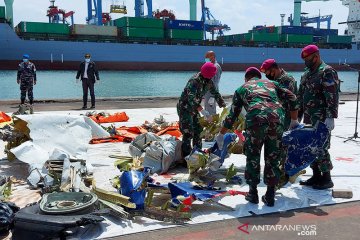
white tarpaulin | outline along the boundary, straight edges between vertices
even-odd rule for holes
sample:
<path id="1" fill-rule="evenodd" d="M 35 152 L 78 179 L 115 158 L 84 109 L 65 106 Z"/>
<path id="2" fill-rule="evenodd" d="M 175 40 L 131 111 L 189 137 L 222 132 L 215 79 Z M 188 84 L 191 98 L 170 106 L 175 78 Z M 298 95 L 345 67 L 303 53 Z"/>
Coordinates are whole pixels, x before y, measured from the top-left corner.
<path id="1" fill-rule="evenodd" d="M 27 126 L 30 131 L 31 142 L 26 142 L 10 151 L 21 161 L 31 164 L 42 165 L 53 156 L 56 156 L 57 160 L 62 155 L 72 158 L 87 159 L 87 155 L 86 155 L 90 139 L 97 137 L 107 137 L 110 135 L 98 125 L 86 116 L 80 116 L 64 114 L 49 114 L 20 115 L 19 118 L 27 122 Z"/>
<path id="2" fill-rule="evenodd" d="M 294 184 L 288 184 L 276 194 L 276 201 L 274 207 L 267 207 L 261 202 L 257 205 L 248 203 L 243 196 L 229 196 L 224 198 L 221 203 L 235 208 L 235 211 L 230 211 L 223 208 L 209 205 L 196 203 L 192 209 L 192 218 L 189 224 L 195 224 L 226 219 L 250 216 L 251 212 L 259 215 L 268 213 L 300 208 L 345 202 L 349 201 L 360 200 L 360 181 L 358 181 L 360 170 L 360 143 L 352 141 L 344 142 L 347 137 L 353 136 L 354 132 L 356 102 L 346 102 L 346 105 L 339 105 L 339 118 L 335 120 L 336 127 L 332 133 L 330 154 L 334 167 L 332 174 L 332 178 L 336 188 L 345 188 L 353 191 L 353 199 L 332 198 L 331 194 L 331 190 L 317 190 L 299 185 L 298 181 Z M 110 158 L 109 155 L 129 155 L 128 149 L 129 143 L 108 143 L 91 145 L 87 145 L 88 139 L 85 144 L 88 148 L 88 162 L 94 166 L 94 177 L 99 186 L 98 187 L 114 191 L 109 180 L 120 174 L 119 170 L 114 167 L 115 158 Z M 174 225 L 153 220 L 146 218 L 139 218 L 134 221 L 121 221 L 111 218 L 106 218 L 105 222 L 93 226 L 93 228 L 87 230 L 81 235 L 76 236 L 77 239 L 87 239 L 104 238 L 169 227 Z M 117 123 L 116 126 L 137 126 L 142 124 L 146 120 L 150 121 L 162 114 L 167 121 L 172 121 L 179 120 L 175 108 L 155 108 L 153 109 L 144 109 L 116 110 L 116 112 L 121 111 L 125 111 L 130 118 L 128 122 L 121 123 Z M 224 166 L 229 167 L 233 162 L 237 168 L 244 168 L 246 164 L 245 155 L 231 155 L 231 157 L 225 160 Z M 248 187 L 245 183 L 241 185 L 223 185 L 225 189 L 231 189 L 243 191 L 248 191 Z M 158 175 L 155 180 L 162 182 L 162 180 L 168 180 L 174 175 Z M 258 187 L 260 196 L 264 194 L 266 190 L 266 186 L 262 183 Z M 71 136 L 76 136 L 76 141 L 80 141 L 81 132 L 79 135 L 75 134 L 71 134 Z M 310 169 L 307 175 L 300 178 L 304 179 L 308 178 L 312 174 Z M 71 111 L 70 114 L 79 115 L 80 111 Z M 70 141 L 71 144 L 75 145 L 75 139 Z M 41 116 L 47 116 L 49 113 L 42 113 Z M 187 175 L 184 173 L 176 175 L 182 176 Z M 41 123 L 37 128 L 41 130 Z M 264 162 L 262 158 L 262 169 Z M 78 130 L 77 126 L 74 129 Z"/>

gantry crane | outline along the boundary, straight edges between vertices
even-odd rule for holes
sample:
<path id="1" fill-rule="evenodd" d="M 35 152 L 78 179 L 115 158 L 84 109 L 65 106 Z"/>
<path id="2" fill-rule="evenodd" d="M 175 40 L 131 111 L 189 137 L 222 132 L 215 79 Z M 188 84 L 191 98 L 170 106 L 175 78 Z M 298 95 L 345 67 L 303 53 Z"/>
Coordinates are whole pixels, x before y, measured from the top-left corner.
<path id="1" fill-rule="evenodd" d="M 208 7 L 205 6 L 205 0 L 201 0 L 201 4 L 202 14 L 201 21 L 205 22 L 204 23 L 204 37 L 206 40 L 206 32 L 210 32 L 212 36 L 212 40 L 214 40 L 214 35 L 217 34 L 218 36 L 222 36 L 224 35 L 224 31 L 228 31 L 232 29 L 228 26 L 229 25 L 223 24 L 218 20 L 216 20 L 214 16 L 211 13 Z"/>
<path id="2" fill-rule="evenodd" d="M 316 23 L 317 25 L 317 29 L 320 29 L 320 23 L 323 22 L 327 22 L 327 29 L 331 29 L 331 21 L 333 16 L 332 15 L 328 15 L 320 16 L 320 12 L 319 15 L 319 16 L 308 17 L 306 16 L 301 16 L 301 24 L 302 26 L 306 26 L 308 24 L 312 23 Z"/>
<path id="3" fill-rule="evenodd" d="M 86 19 L 89 24 L 100 25 L 107 24 L 111 19 L 110 14 L 111 13 L 118 13 L 127 14 L 127 10 L 125 4 L 121 5 L 114 1 L 112 5 L 110 5 L 110 13 L 107 13 L 104 13 L 102 7 L 102 0 L 87 0 L 88 4 L 88 14 L 87 19 Z"/>
<path id="4" fill-rule="evenodd" d="M 328 0 L 294 0 L 294 13 L 292 21 L 292 25 L 295 26 L 301 26 L 301 5 L 303 1 L 305 2 L 322 1 L 330 1 Z"/>
<path id="5" fill-rule="evenodd" d="M 56 6 L 55 5 L 55 0 L 50 0 L 50 4 L 49 8 L 47 12 L 47 16 L 49 17 L 49 23 L 58 23 L 62 22 L 63 24 L 68 23 L 66 24 L 70 24 L 66 19 L 70 17 L 71 19 L 71 25 L 75 24 L 74 23 L 74 18 L 73 16 L 75 12 L 74 11 L 66 12 L 65 10 L 61 9 L 60 9 Z"/>
<path id="6" fill-rule="evenodd" d="M 134 7 L 135 13 L 135 17 L 144 17 L 144 0 L 135 0 L 135 9 Z M 147 5 L 148 13 L 147 17 L 150 18 L 154 17 L 153 16 L 152 5 L 152 0 L 146 0 Z"/>

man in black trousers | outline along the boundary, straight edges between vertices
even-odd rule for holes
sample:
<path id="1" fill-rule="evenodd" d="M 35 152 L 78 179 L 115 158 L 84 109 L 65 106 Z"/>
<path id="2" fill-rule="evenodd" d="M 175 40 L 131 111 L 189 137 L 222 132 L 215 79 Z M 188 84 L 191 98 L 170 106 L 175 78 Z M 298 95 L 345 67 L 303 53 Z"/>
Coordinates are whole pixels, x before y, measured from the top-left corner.
<path id="1" fill-rule="evenodd" d="M 95 81 L 99 81 L 99 74 L 93 61 L 91 61 L 91 57 L 90 54 L 85 54 L 85 61 L 83 61 L 80 65 L 79 69 L 76 76 L 76 79 L 79 79 L 81 76 L 83 91 L 83 105 L 82 109 L 87 109 L 88 89 L 90 90 L 91 102 L 91 108 L 89 109 L 95 109 L 95 98 L 94 87 Z"/>

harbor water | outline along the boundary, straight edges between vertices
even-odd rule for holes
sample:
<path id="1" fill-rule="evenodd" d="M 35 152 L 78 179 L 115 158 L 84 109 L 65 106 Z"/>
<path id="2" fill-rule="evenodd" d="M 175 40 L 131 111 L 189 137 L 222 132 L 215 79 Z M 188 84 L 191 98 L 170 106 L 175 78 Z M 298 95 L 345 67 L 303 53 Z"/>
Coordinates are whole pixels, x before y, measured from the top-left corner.
<path id="1" fill-rule="evenodd" d="M 176 97 L 180 95 L 187 81 L 195 72 L 184 72 L 128 71 L 100 71 L 100 77 L 101 81 L 95 87 L 95 92 L 96 96 L 101 98 L 114 97 L 140 97 L 149 96 L 153 97 L 160 96 Z M 82 88 L 81 83 L 76 83 L 75 77 L 77 72 L 71 71 L 37 71 L 37 84 L 34 88 L 34 96 L 36 100 L 45 99 L 63 99 L 82 98 Z M 19 85 L 16 82 L 16 71 L 0 71 L 1 90 L 0 91 L 0 100 L 8 100 L 19 99 L 20 95 Z M 232 94 L 238 87 L 244 83 L 244 72 L 223 72 L 220 84 L 220 93 L 226 95 Z M 344 81 L 341 85 L 341 92 L 356 92 L 357 88 L 358 72 L 339 72 L 339 78 Z M 299 83 L 302 72 L 291 72 L 291 73 Z"/>

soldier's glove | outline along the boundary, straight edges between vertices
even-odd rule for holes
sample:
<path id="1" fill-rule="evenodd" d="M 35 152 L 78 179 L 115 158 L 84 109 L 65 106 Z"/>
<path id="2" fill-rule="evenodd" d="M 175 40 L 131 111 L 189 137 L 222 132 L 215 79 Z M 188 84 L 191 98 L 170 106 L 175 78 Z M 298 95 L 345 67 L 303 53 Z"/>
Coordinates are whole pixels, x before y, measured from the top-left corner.
<path id="1" fill-rule="evenodd" d="M 208 122 L 211 122 L 212 121 L 212 117 L 208 111 L 204 109 L 202 109 L 201 112 L 201 114 L 205 117 Z"/>
<path id="2" fill-rule="evenodd" d="M 215 136 L 215 140 L 220 151 L 221 150 L 222 150 L 224 143 L 224 134 L 219 133 Z"/>
<path id="3" fill-rule="evenodd" d="M 335 126 L 334 122 L 334 118 L 326 118 L 324 124 L 325 122 L 325 124 L 329 131 L 332 131 L 333 130 Z"/>
<path id="4" fill-rule="evenodd" d="M 289 129 L 290 130 L 294 129 L 299 126 L 299 121 L 297 120 L 291 120 L 290 124 Z"/>

